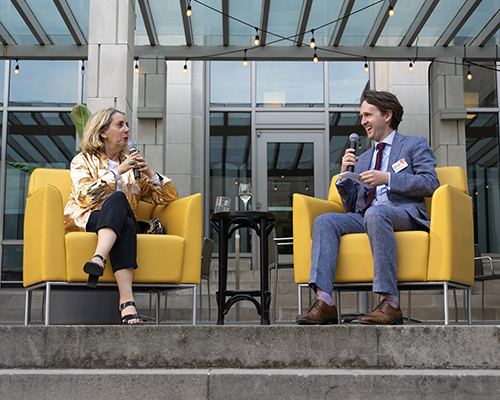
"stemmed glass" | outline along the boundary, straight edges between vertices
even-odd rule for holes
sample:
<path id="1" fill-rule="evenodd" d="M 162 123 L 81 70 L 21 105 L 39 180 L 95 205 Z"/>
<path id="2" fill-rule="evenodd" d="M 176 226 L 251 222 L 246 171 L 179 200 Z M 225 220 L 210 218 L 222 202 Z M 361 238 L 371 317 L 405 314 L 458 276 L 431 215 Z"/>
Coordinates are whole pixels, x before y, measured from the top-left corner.
<path id="1" fill-rule="evenodd" d="M 239 187 L 239 198 L 244 202 L 245 208 L 245 212 L 248 208 L 248 201 L 251 199 L 252 195 L 252 191 L 251 184 L 241 183 Z"/>

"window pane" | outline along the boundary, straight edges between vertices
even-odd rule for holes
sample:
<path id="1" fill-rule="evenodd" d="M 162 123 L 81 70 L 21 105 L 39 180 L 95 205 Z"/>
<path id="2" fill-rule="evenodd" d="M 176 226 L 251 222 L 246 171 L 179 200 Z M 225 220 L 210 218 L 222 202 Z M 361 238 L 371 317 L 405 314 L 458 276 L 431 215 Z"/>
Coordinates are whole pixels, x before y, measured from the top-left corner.
<path id="1" fill-rule="evenodd" d="M 246 68 L 240 61 L 236 62 L 210 62 L 210 72 L 211 76 L 210 83 L 210 105 L 213 107 L 249 107 L 251 104 L 251 69 L 249 64 Z"/>
<path id="2" fill-rule="evenodd" d="M 303 62 L 257 62 L 257 107 L 321 107 L 324 105 L 323 94 L 323 63 Z"/>
<path id="3" fill-rule="evenodd" d="M 23 245 L 3 245 L 2 269 L 1 280 L 4 281 L 23 281 Z"/>
<path id="4" fill-rule="evenodd" d="M 251 113 L 229 113 L 210 113 L 210 168 L 209 201 L 210 215 L 214 212 L 216 197 L 221 196 L 229 197 L 231 201 L 231 210 L 235 210 L 237 202 L 239 210 L 243 209 L 243 203 L 239 202 L 238 193 L 239 183 L 251 183 Z M 242 253 L 250 252 L 250 236 L 246 229 L 240 231 L 240 249 Z M 229 251 L 234 253 L 234 235 L 229 244 Z M 218 244 L 218 235 L 211 229 L 211 236 Z"/>
<path id="5" fill-rule="evenodd" d="M 466 108 L 489 107 L 497 107 L 497 103 L 496 80 L 495 63 L 481 63 L 485 67 L 475 66 L 463 66 L 464 86 L 464 102 Z M 469 68 L 473 78 L 470 80 L 467 79 Z"/>
<path id="6" fill-rule="evenodd" d="M 499 235 L 500 231 L 500 215 L 498 211 L 500 207 L 500 195 L 499 184 L 500 180 L 499 165 L 499 146 L 498 139 L 499 135 L 498 114 L 494 113 L 486 113 L 482 114 L 469 114 L 466 123 L 467 172 L 469 193 L 473 201 L 473 210 L 475 242 L 479 244 L 482 253 L 500 253 Z"/>
<path id="7" fill-rule="evenodd" d="M 359 113 L 329 113 L 330 123 L 330 179 L 335 175 L 340 173 L 341 169 L 342 158 L 345 152 L 346 148 L 350 147 L 350 142 L 349 137 L 351 133 L 357 133 L 359 137 L 358 147 L 356 153 L 358 156 L 371 147 L 371 142 L 366 136 L 365 130 L 362 128 Z"/>
<path id="8" fill-rule="evenodd" d="M 75 129 L 69 113 L 9 112 L 7 135 L 7 161 L 48 168 L 68 168 L 71 160 L 75 154 Z M 4 235 L 4 239 L 23 239 L 23 228 L 25 201 L 27 194 L 30 175 L 29 174 L 11 166 L 7 166 L 6 175 Z"/>
<path id="9" fill-rule="evenodd" d="M 11 61 L 10 97 L 9 104 L 15 106 L 63 106 L 72 107 L 78 102 L 78 78 L 80 74 L 78 66 L 78 61 L 29 61 L 19 60 L 19 74 L 15 76 L 14 71 L 16 63 Z"/>
<path id="10" fill-rule="evenodd" d="M 364 91 L 369 88 L 369 74 L 364 71 L 364 62 L 329 62 L 329 99 L 330 107 L 348 107 L 359 106 L 361 102 L 360 100 Z"/>

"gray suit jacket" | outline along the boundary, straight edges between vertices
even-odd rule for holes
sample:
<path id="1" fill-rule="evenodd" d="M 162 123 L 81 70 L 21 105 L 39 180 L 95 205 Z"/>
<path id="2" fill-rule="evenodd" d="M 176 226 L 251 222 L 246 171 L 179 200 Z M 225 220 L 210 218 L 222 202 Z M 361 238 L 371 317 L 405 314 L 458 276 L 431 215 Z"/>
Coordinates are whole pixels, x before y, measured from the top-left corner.
<path id="1" fill-rule="evenodd" d="M 406 210 L 413 220 L 429 229 L 430 223 L 425 204 L 425 197 L 430 197 L 440 184 L 435 170 L 436 160 L 433 152 L 425 138 L 418 136 L 405 136 L 396 132 L 391 148 L 388 165 L 388 171 L 391 175 L 390 189 L 387 193 L 389 199 L 393 204 Z M 359 212 L 366 204 L 366 190 L 361 186 L 348 178 L 336 184 L 344 207 L 347 212 Z M 372 148 L 360 155 L 353 172 L 360 173 L 369 169 L 375 147 Z M 409 166 L 397 173 L 393 170 L 392 165 L 403 158 Z"/>

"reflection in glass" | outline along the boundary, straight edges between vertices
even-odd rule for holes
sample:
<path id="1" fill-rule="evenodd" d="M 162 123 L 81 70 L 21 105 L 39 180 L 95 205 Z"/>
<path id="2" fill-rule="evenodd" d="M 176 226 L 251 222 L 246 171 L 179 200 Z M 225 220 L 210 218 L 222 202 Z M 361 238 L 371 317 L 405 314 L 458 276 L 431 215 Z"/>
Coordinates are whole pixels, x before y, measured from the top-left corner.
<path id="1" fill-rule="evenodd" d="M 61 106 L 72 107 L 78 102 L 78 81 L 80 74 L 80 70 L 78 66 L 78 61 L 39 61 L 19 60 L 20 71 L 18 75 L 14 75 L 15 62 L 11 62 L 10 94 L 9 105 L 16 106 Z"/>
<path id="2" fill-rule="evenodd" d="M 498 211 L 500 207 L 500 198 L 499 147 L 498 138 L 499 134 L 498 113 L 485 113 L 483 114 L 469 114 L 466 123 L 466 142 L 467 172 L 469 193 L 473 202 L 473 210 L 475 242 L 479 244 L 482 253 L 500 253 L 500 215 Z"/>
<path id="3" fill-rule="evenodd" d="M 308 195 L 314 197 L 314 147 L 313 143 L 274 143 L 270 142 L 267 146 L 267 158 L 268 180 L 267 184 L 268 204 L 268 210 L 277 214 L 276 233 L 276 237 L 292 237 L 292 201 L 294 192 Z"/>
<path id="4" fill-rule="evenodd" d="M 323 63 L 316 64 L 311 62 L 258 62 L 257 67 L 256 86 L 258 107 L 321 107 L 324 105 L 323 92 Z"/>
<path id="5" fill-rule="evenodd" d="M 359 155 L 370 148 L 371 142 L 366 136 L 365 130 L 361 125 L 361 120 L 359 114 L 351 112 L 339 113 L 333 112 L 329 114 L 330 124 L 329 123 L 330 132 L 330 179 L 335 175 L 339 174 L 341 170 L 342 158 L 346 149 L 350 147 L 349 137 L 351 133 L 357 133 L 360 138 L 356 154 Z"/>
<path id="6" fill-rule="evenodd" d="M 75 129 L 69 113 L 14 112 L 10 112 L 8 120 L 7 139 L 7 161 L 16 162 L 47 168 L 68 168 L 71 160 L 75 154 Z M 6 185 L 4 231 L 4 239 L 22 239 L 25 203 L 27 195 L 30 175 L 11 166 L 7 166 L 6 173 Z"/>
<path id="7" fill-rule="evenodd" d="M 470 66 L 470 71 L 473 76 L 473 80 L 468 80 L 467 77 L 469 66 L 464 65 L 463 69 L 464 83 L 464 106 L 467 108 L 490 107 L 496 107 L 497 105 L 496 79 L 495 64 L 493 63 L 477 63 L 484 66 L 484 68 L 477 66 Z"/>
<path id="8" fill-rule="evenodd" d="M 240 182 L 251 182 L 251 113 L 245 113 L 211 112 L 210 117 L 210 149 L 209 162 L 210 170 L 209 193 L 209 214 L 214 213 L 215 201 L 218 196 L 223 196 L 231 198 L 232 210 L 239 203 L 238 190 Z M 240 252 L 245 253 L 251 252 L 250 236 L 247 229 L 241 229 L 240 234 Z M 211 227 L 210 237 L 218 243 L 218 236 Z M 234 237 L 229 243 L 229 251 L 234 252 Z M 215 249 L 219 248 L 216 242 Z"/>
<path id="9" fill-rule="evenodd" d="M 210 106 L 215 107 L 250 107 L 251 103 L 251 70 L 250 66 L 244 67 L 242 62 L 214 61 L 210 63 Z"/>
<path id="10" fill-rule="evenodd" d="M 328 62 L 329 74 L 329 99 L 330 107 L 351 107 L 360 106 L 360 100 L 365 90 L 369 89 L 369 74 L 364 71 L 364 62 Z"/>
<path id="11" fill-rule="evenodd" d="M 1 281 L 23 281 L 23 245 L 11 245 L 5 246 L 4 244 L 3 248 L 2 261 L 2 268 Z"/>

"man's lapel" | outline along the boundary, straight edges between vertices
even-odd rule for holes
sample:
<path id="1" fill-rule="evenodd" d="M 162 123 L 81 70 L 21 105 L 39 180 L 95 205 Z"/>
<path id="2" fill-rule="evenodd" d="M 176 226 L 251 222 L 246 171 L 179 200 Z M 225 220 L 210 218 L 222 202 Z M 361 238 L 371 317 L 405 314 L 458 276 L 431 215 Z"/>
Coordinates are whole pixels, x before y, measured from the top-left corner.
<path id="1" fill-rule="evenodd" d="M 388 167 L 388 171 L 386 172 L 393 172 L 392 167 L 392 165 L 398 161 L 403 145 L 404 137 L 396 131 L 391 148 L 391 151 L 389 156 Z"/>

